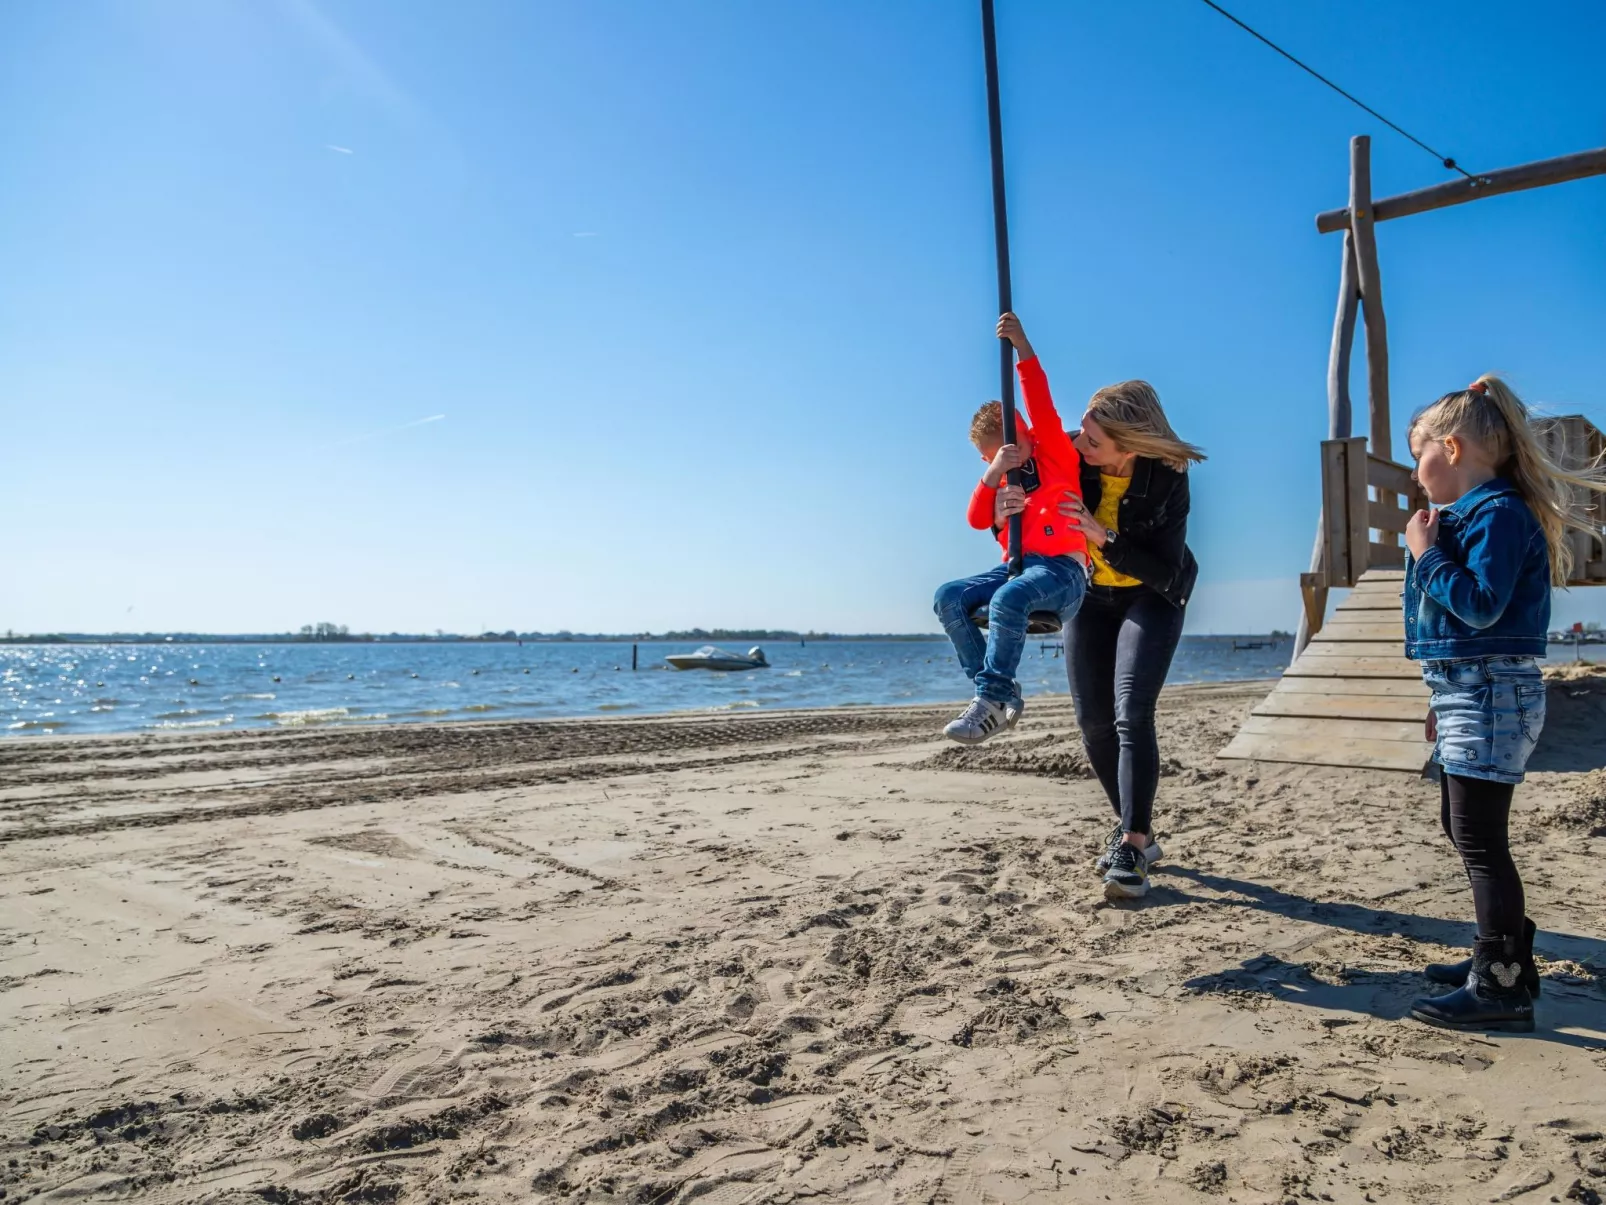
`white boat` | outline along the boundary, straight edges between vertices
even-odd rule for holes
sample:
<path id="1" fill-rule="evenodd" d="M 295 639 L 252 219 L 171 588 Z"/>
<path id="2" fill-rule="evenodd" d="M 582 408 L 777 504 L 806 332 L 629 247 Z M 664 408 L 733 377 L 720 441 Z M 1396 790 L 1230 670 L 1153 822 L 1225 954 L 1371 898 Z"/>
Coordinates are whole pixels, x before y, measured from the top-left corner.
<path id="1" fill-rule="evenodd" d="M 746 655 L 728 652 L 713 646 L 703 646 L 693 653 L 670 655 L 665 658 L 668 664 L 677 670 L 699 669 L 717 671 L 736 671 L 770 667 L 762 649 L 755 646 Z"/>

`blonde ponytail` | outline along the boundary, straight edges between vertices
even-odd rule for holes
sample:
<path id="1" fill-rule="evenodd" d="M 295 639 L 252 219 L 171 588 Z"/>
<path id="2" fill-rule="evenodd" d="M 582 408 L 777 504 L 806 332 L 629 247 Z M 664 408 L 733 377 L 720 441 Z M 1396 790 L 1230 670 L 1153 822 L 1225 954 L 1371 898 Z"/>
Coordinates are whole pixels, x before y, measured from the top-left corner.
<path id="1" fill-rule="evenodd" d="M 1533 513 L 1546 537 L 1553 586 L 1565 586 L 1570 579 L 1575 557 L 1566 533 L 1571 529 L 1593 534 L 1599 533 L 1601 508 L 1578 500 L 1579 494 L 1606 493 L 1606 467 L 1600 460 L 1573 470 L 1556 464 L 1544 451 L 1534 428 L 1545 420 L 1535 420 L 1527 407 L 1500 377 L 1486 373 L 1469 387 L 1444 395 L 1414 417 L 1409 431 L 1437 440 L 1454 435 L 1476 444 L 1494 464 L 1499 475 L 1509 480 Z"/>
<path id="2" fill-rule="evenodd" d="M 1179 472 L 1186 471 L 1191 463 L 1204 461 L 1207 457 L 1201 449 L 1180 439 L 1169 424 L 1155 390 L 1147 381 L 1130 380 L 1101 388 L 1092 395 L 1087 411 L 1121 452 L 1156 459 Z"/>

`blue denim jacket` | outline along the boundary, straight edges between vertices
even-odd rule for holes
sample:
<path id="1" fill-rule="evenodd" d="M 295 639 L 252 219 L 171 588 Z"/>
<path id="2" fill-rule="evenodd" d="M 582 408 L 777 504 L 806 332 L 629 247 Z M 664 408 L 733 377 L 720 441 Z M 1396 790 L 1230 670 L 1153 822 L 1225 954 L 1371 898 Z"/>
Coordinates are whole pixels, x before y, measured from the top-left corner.
<path id="1" fill-rule="evenodd" d="M 1547 542 L 1536 517 L 1508 480 L 1496 478 L 1472 490 L 1440 511 L 1438 541 L 1417 560 L 1407 556 L 1404 601 L 1407 657 L 1423 662 L 1501 656 L 1546 656 L 1551 602 L 1550 566 Z"/>

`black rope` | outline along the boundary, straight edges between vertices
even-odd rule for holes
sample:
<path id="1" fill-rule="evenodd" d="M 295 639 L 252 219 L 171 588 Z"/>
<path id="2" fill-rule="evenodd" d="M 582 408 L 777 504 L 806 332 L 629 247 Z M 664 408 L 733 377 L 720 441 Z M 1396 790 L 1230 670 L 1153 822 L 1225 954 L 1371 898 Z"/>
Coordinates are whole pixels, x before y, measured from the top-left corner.
<path id="1" fill-rule="evenodd" d="M 1373 109 L 1255 30 L 1211 0 L 1201 0 L 1208 6 L 1318 80 L 1440 161 L 1445 168 L 1459 172 L 1470 180 L 1476 178 L 1458 165 L 1454 158 L 1443 155 Z"/>

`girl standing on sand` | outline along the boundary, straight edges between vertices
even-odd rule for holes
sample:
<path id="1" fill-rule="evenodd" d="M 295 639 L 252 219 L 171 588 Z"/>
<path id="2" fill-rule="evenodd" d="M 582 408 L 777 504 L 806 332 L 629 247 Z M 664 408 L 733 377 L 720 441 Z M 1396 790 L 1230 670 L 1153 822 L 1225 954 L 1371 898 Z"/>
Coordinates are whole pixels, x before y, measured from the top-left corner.
<path id="1" fill-rule="evenodd" d="M 1428 967 L 1427 977 L 1458 989 L 1412 1003 L 1411 1016 L 1437 1026 L 1463 1030 L 1532 1032 L 1539 977 L 1532 957 L 1536 926 L 1526 917 L 1523 885 L 1508 847 L 1510 802 L 1545 722 L 1546 689 L 1535 659 L 1546 655 L 1552 586 L 1566 585 L 1573 559 L 1566 528 L 1592 529 L 1586 516 L 1571 509 L 1557 489 L 1558 481 L 1606 492 L 1606 475 L 1597 467 L 1575 476 L 1549 462 L 1535 440 L 1526 407 L 1500 378 L 1487 374 L 1465 389 L 1447 394 L 1414 417 L 1408 434 L 1417 479 L 1434 509 L 1417 512 L 1409 522 L 1404 611 L 1407 656 L 1422 663 L 1423 676 L 1432 691 L 1427 729 L 1441 773 L 1441 825 L 1462 858 L 1472 889 L 1478 929 L 1470 960 Z"/>
<path id="2" fill-rule="evenodd" d="M 1081 499 L 1067 498 L 1058 509 L 1087 536 L 1092 564 L 1090 585 L 1082 607 L 1065 633 L 1068 675 L 1087 756 L 1119 820 L 1094 866 L 1103 873 L 1106 898 L 1136 898 L 1148 893 L 1148 868 L 1161 857 L 1161 848 L 1152 838 L 1152 807 L 1158 784 L 1160 759 L 1153 713 L 1178 642 L 1199 567 L 1185 540 L 1190 499 L 1187 469 L 1206 455 L 1174 434 L 1153 387 L 1136 379 L 1105 387 L 1094 393 L 1074 440 L 1081 457 Z M 1000 524 L 1025 506 L 1019 490 L 1000 489 L 994 513 Z M 1008 335 L 1022 356 L 1031 353 L 1023 331 Z"/>

